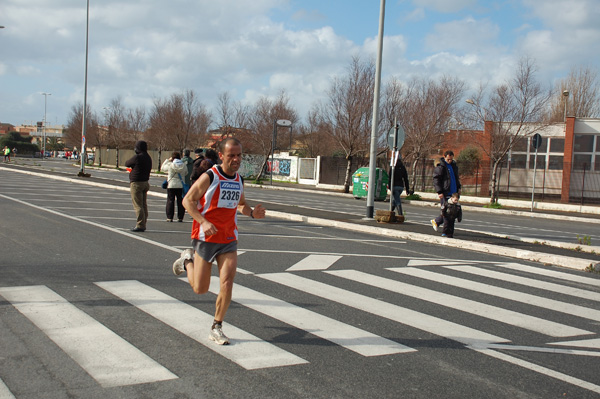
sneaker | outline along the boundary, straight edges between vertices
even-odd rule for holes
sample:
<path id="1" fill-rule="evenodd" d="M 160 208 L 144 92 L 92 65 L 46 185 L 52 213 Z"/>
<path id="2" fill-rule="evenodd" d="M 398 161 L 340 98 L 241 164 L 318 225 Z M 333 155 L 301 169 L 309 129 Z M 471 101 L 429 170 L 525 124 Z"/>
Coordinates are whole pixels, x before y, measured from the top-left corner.
<path id="1" fill-rule="evenodd" d="M 442 234 L 441 237 L 449 237 L 445 234 Z"/>
<path id="2" fill-rule="evenodd" d="M 173 222 L 173 219 L 166 219 L 167 222 Z"/>
<path id="3" fill-rule="evenodd" d="M 183 219 L 178 219 L 178 222 L 183 222 Z"/>
<path id="4" fill-rule="evenodd" d="M 175 275 L 181 275 L 185 270 L 185 260 L 193 260 L 194 254 L 194 250 L 192 249 L 185 249 L 181 254 L 180 258 L 177 259 L 173 264 L 173 271 Z"/>
<path id="5" fill-rule="evenodd" d="M 436 219 L 432 219 L 431 222 L 432 226 L 434 230 L 434 231 L 438 231 L 438 225 L 435 220 Z"/>
<path id="6" fill-rule="evenodd" d="M 210 339 L 215 342 L 219 345 L 227 345 L 229 344 L 229 340 L 227 336 L 223 333 L 221 325 L 217 325 L 213 328 L 212 328 L 210 333 L 209 338 Z"/>

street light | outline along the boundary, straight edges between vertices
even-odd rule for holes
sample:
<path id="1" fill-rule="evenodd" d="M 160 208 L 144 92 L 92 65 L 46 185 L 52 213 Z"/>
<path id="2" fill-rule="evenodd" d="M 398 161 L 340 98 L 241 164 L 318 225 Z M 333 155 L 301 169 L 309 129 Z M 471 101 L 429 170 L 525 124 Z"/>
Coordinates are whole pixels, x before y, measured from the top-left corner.
<path id="1" fill-rule="evenodd" d="M 43 132 L 43 137 L 42 154 L 41 156 L 42 160 L 45 156 L 46 148 L 46 130 L 47 110 L 47 96 L 51 95 L 51 93 L 42 92 L 41 95 L 44 95 L 45 99 L 44 101 L 45 105 L 44 109 L 45 109 L 44 113 Z"/>
<path id="2" fill-rule="evenodd" d="M 84 155 L 86 154 L 86 130 L 87 98 L 87 94 L 88 66 L 88 58 L 89 36 L 89 0 L 87 0 L 86 26 L 85 47 L 85 62 L 84 85 L 84 99 L 83 106 L 82 129 L 82 137 L 81 154 Z M 85 162 L 84 160 L 85 156 L 81 156 L 80 159 L 81 164 L 80 171 L 78 176 L 83 177 L 89 177 L 89 174 L 85 174 Z"/>
<path id="3" fill-rule="evenodd" d="M 564 121 L 566 125 L 567 108 L 568 100 L 570 94 L 568 90 L 564 90 L 562 94 L 565 98 L 564 113 Z"/>
<path id="4" fill-rule="evenodd" d="M 274 152 L 277 140 L 276 136 L 277 134 L 277 126 L 285 127 L 289 127 L 291 136 L 292 123 L 291 121 L 283 119 L 278 120 L 274 120 L 273 125 L 272 146 L 271 153 L 270 184 L 273 185 L 273 176 L 274 156 Z"/>

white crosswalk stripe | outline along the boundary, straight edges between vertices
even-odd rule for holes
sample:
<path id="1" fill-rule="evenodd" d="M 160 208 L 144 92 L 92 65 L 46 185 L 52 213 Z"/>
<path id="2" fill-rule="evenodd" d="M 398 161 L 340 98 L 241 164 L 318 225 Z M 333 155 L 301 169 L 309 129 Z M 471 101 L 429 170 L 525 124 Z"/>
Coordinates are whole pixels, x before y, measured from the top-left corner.
<path id="1" fill-rule="evenodd" d="M 384 289 L 440 305 L 494 320 L 551 336 L 558 337 L 564 337 L 593 334 L 592 332 L 531 316 L 494 306 L 427 289 L 354 270 L 339 270 L 326 272 L 333 275 Z"/>
<path id="2" fill-rule="evenodd" d="M 352 307 L 425 331 L 469 345 L 479 345 L 485 343 L 511 342 L 509 340 L 449 321 L 445 320 L 369 297 L 289 273 L 275 273 L 258 275 L 260 277 L 307 293 Z"/>
<path id="3" fill-rule="evenodd" d="M 0 288 L 0 294 L 40 329 L 102 386 L 109 387 L 137 384 L 178 378 L 178 377 L 110 330 L 45 286 L 28 286 L 24 287 L 10 287 Z"/>
<path id="4" fill-rule="evenodd" d="M 257 278 L 390 320 L 394 322 L 459 342 L 481 353 L 548 374 L 545 368 L 502 354 L 498 350 L 553 352 L 569 353 L 579 356 L 599 356 L 600 340 L 593 331 L 533 316 L 537 310 L 557 312 L 595 322 L 600 322 L 600 310 L 493 285 L 494 280 L 532 286 L 553 293 L 557 292 L 589 300 L 595 300 L 594 279 L 554 271 L 550 277 L 590 285 L 590 291 L 520 276 L 522 272 L 536 274 L 538 268 L 522 267 L 518 275 L 510 272 L 517 267 L 512 264 L 500 264 L 506 273 L 463 263 L 430 268 L 416 267 L 387 268 L 388 277 L 351 269 L 324 270 L 335 263 L 339 265 L 343 258 L 337 255 L 325 257 L 309 256 L 285 272 L 256 274 L 246 273 L 252 279 Z M 175 379 L 179 377 L 82 311 L 55 292 L 44 286 L 0 287 L 0 294 L 41 330 L 103 387 L 111 387 Z M 228 347 L 216 345 L 208 339 L 208 327 L 212 322 L 213 316 L 139 281 L 123 280 L 95 282 L 97 286 L 197 342 L 228 360 L 248 370 L 309 364 L 310 359 L 287 351 L 228 322 L 226 332 L 233 343 Z M 236 282 L 233 301 L 247 308 L 350 350 L 362 356 L 381 356 L 415 352 L 415 349 L 344 322 L 294 304 Z M 452 312 L 448 316 L 436 317 L 368 296 L 360 290 L 350 291 L 340 287 L 347 280 L 362 284 L 366 293 L 376 288 L 523 329 L 558 338 L 542 347 L 511 345 L 511 337 L 500 337 L 486 330 L 482 322 L 472 326 L 454 321 Z M 466 298 L 460 294 L 461 290 L 480 293 L 530 306 L 531 312 L 519 312 Z M 454 295 L 423 287 L 415 278 L 456 288 Z M 445 270 L 489 278 L 492 283 L 484 283 L 445 274 Z M 304 277 L 301 273 L 324 273 L 338 279 L 325 283 Z M 213 275 L 209 292 L 219 294 L 219 278 Z M 10 390 L 0 379 L 0 397 L 12 398 Z M 588 351 L 578 351 L 556 346 L 588 348 Z M 570 377 L 558 373 L 554 376 L 567 381 Z M 402 281 L 404 276 L 412 278 L 410 283 Z M 582 387 L 586 383 L 574 381 Z M 566 337 L 579 337 L 570 341 Z"/>
<path id="5" fill-rule="evenodd" d="M 234 290 L 234 301 L 286 323 L 309 332 L 324 339 L 328 340 L 364 356 L 376 356 L 410 352 L 414 352 L 416 350 L 395 342 L 330 318 L 245 287 L 236 283 Z M 219 282 L 217 277 L 212 276 L 211 292 L 218 293 Z"/>
<path id="6" fill-rule="evenodd" d="M 114 295 L 130 303 L 138 308 L 234 362 L 247 369 L 253 369 L 291 365 L 307 363 L 307 361 L 262 340 L 228 323 L 226 332 L 236 339 L 231 341 L 235 348 L 216 345 L 208 338 L 209 328 L 213 320 L 212 316 L 137 281 L 116 281 L 114 282 L 100 282 L 96 284 Z"/>
<path id="7" fill-rule="evenodd" d="M 582 306 L 559 301 L 554 299 L 534 295 L 478 282 L 470 280 L 442 274 L 419 268 L 409 267 L 405 268 L 393 268 L 387 269 L 395 272 L 436 282 L 501 298 L 534 306 L 591 320 L 600 321 L 600 311 Z"/>
<path id="8" fill-rule="evenodd" d="M 537 288 L 557 293 L 596 301 L 600 301 L 600 293 L 567 286 L 559 284 L 543 281 L 536 279 L 523 277 L 511 274 L 499 272 L 487 269 L 483 269 L 472 266 L 468 266 L 445 266 L 445 268 L 461 272 L 509 282 L 511 283 L 524 285 L 530 287 Z"/>

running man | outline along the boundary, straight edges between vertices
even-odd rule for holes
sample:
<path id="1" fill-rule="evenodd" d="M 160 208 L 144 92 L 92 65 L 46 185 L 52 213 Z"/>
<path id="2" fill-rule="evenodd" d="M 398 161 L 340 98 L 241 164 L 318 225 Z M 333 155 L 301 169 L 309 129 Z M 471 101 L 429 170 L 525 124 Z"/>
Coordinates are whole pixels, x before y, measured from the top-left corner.
<path id="1" fill-rule="evenodd" d="M 187 271 L 188 281 L 196 294 L 203 294 L 209 291 L 212 264 L 216 259 L 220 280 L 220 290 L 216 300 L 216 310 L 209 338 L 220 345 L 229 345 L 229 340 L 222 330 L 222 323 L 231 301 L 233 284 L 237 266 L 237 241 L 238 237 L 237 218 L 238 211 L 247 216 L 258 219 L 265 218 L 265 208 L 258 204 L 252 209 L 246 202 L 243 191 L 243 179 L 237 172 L 240 168 L 242 157 L 242 147 L 240 141 L 234 138 L 227 138 L 220 143 L 219 157 L 223 164 L 216 165 L 201 175 L 197 182 L 190 188 L 183 201 L 184 206 L 193 219 L 192 234 L 192 249 L 185 249 L 173 265 L 173 271 L 177 276 Z"/>

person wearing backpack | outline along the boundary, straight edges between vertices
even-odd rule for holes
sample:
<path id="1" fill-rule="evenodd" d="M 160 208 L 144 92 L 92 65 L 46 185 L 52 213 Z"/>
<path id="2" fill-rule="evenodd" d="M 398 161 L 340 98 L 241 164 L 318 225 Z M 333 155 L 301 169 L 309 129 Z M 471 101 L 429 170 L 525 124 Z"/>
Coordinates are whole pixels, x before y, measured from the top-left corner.
<path id="1" fill-rule="evenodd" d="M 180 152 L 173 152 L 169 159 L 165 160 L 161 167 L 162 172 L 168 173 L 167 182 L 167 199 L 166 210 L 167 222 L 173 222 L 175 202 L 177 202 L 177 210 L 178 222 L 183 222 L 183 218 L 185 214 L 185 209 L 182 203 L 183 197 L 183 191 L 184 177 L 187 173 L 187 169 L 181 158 Z"/>

